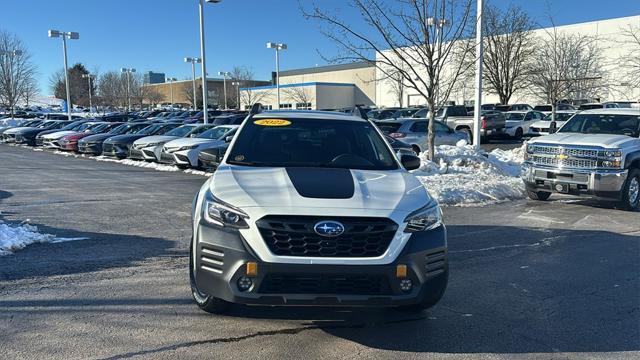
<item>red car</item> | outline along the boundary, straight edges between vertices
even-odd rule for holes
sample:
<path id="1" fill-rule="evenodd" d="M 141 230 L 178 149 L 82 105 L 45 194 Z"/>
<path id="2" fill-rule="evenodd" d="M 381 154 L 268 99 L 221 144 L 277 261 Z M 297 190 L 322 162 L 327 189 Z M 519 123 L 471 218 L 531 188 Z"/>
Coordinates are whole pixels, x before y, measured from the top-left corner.
<path id="1" fill-rule="evenodd" d="M 72 151 L 78 152 L 78 140 L 91 135 L 104 133 L 122 124 L 121 122 L 103 122 L 94 124 L 88 128 L 84 131 L 71 134 L 64 136 L 58 141 L 61 150 Z"/>

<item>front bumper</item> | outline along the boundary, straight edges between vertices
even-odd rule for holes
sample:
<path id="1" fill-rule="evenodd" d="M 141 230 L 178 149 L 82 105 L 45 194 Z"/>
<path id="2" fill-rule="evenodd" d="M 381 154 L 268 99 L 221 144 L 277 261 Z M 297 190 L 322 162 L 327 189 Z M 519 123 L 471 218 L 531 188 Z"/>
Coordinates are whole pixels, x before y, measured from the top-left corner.
<path id="1" fill-rule="evenodd" d="M 79 142 L 78 145 L 78 152 L 85 154 L 100 155 L 102 152 L 102 143 L 93 143 Z"/>
<path id="2" fill-rule="evenodd" d="M 102 155 L 108 157 L 115 157 L 121 159 L 125 158 L 129 156 L 129 149 L 126 144 L 112 143 L 103 143 L 102 150 Z"/>
<path id="3" fill-rule="evenodd" d="M 525 161 L 522 166 L 522 178 L 528 190 L 535 191 L 541 191 L 562 193 L 574 195 L 592 195 L 605 198 L 611 198 L 618 199 L 625 182 L 628 174 L 628 170 L 596 170 L 566 169 L 534 165 Z"/>
<path id="4" fill-rule="evenodd" d="M 430 295 L 446 287 L 448 272 L 446 230 L 444 226 L 426 232 L 414 233 L 399 256 L 392 263 L 381 265 L 349 265 L 348 259 L 336 265 L 314 264 L 267 263 L 259 259 L 240 235 L 214 228 L 201 223 L 194 238 L 194 272 L 197 286 L 203 292 L 233 303 L 273 305 L 319 305 L 342 306 L 398 306 L 418 304 Z M 257 262 L 257 276 L 250 277 L 253 285 L 246 291 L 241 291 L 238 286 L 238 279 L 246 275 L 246 262 Z M 396 268 L 400 263 L 407 266 L 407 279 L 411 280 L 413 287 L 405 292 L 400 287 L 401 279 L 396 277 Z"/>

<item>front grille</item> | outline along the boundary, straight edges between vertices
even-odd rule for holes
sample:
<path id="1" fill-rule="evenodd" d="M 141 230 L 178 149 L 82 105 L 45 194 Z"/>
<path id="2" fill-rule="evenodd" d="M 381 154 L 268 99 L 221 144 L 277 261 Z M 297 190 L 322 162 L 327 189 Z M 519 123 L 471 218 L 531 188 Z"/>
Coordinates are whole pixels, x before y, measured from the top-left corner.
<path id="1" fill-rule="evenodd" d="M 266 294 L 321 294 L 352 295 L 388 295 L 392 293 L 390 286 L 386 278 L 380 275 L 350 275 L 328 274 L 268 274 L 263 280 L 260 287 L 259 292 Z"/>
<path id="2" fill-rule="evenodd" d="M 40 137 L 37 137 L 36 140 L 36 146 L 42 146 L 44 142 L 44 139 Z"/>
<path id="3" fill-rule="evenodd" d="M 596 168 L 597 164 L 596 160 L 581 159 L 569 158 L 565 159 L 561 159 L 554 157 L 532 155 L 531 160 L 536 164 L 555 167 L 576 168 L 584 168 L 589 169 Z"/>
<path id="4" fill-rule="evenodd" d="M 266 216 L 256 223 L 267 246 L 273 254 L 282 256 L 323 257 L 378 257 L 385 253 L 398 228 L 397 224 L 391 220 L 386 218 L 345 217 L 325 218 L 306 216 Z M 323 220 L 338 221 L 344 225 L 344 233 L 335 237 L 327 237 L 318 235 L 314 230 L 314 225 Z"/>
<path id="5" fill-rule="evenodd" d="M 565 147 L 553 145 L 538 145 L 534 144 L 529 146 L 527 151 L 530 155 L 530 161 L 537 165 L 564 168 L 591 169 L 597 168 L 598 162 L 599 149 L 591 148 Z"/>

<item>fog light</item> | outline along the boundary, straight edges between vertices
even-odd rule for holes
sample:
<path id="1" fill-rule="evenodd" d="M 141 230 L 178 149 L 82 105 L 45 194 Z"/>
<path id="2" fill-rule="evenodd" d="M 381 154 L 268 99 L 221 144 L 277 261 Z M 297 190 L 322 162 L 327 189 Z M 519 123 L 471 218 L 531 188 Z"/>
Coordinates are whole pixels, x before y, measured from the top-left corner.
<path id="1" fill-rule="evenodd" d="M 409 279 L 404 279 L 400 281 L 400 288 L 403 292 L 407 292 L 411 291 L 413 285 L 411 280 Z"/>
<path id="2" fill-rule="evenodd" d="M 251 278 L 250 278 L 243 276 L 238 279 L 237 284 L 240 291 L 245 291 L 249 290 L 252 286 L 253 284 Z"/>

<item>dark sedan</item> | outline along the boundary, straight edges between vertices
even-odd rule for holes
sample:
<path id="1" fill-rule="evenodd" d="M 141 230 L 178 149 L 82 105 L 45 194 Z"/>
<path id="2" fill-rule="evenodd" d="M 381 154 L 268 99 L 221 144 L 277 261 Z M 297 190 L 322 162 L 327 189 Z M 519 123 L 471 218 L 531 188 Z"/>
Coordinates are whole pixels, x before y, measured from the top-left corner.
<path id="1" fill-rule="evenodd" d="M 161 135 L 177 127 L 182 125 L 182 123 L 154 123 L 132 134 L 128 134 L 113 136 L 104 141 L 102 147 L 102 155 L 105 156 L 121 158 L 125 158 L 129 155 L 132 144 L 137 140 L 147 136 L 157 135 Z"/>
<path id="2" fill-rule="evenodd" d="M 21 123 L 17 125 L 5 128 L 0 131 L 0 140 L 4 142 L 13 142 L 15 139 L 15 133 L 25 128 L 34 128 L 38 126 L 45 121 L 38 119 L 36 120 L 32 120 Z"/>
<path id="3" fill-rule="evenodd" d="M 24 144 L 32 146 L 36 146 L 36 137 L 43 132 L 48 132 L 59 131 L 73 122 L 63 121 L 54 120 L 52 121 L 47 121 L 40 125 L 43 127 L 38 126 L 34 128 L 26 128 L 16 132 L 15 137 L 15 143 L 20 144 Z"/>
<path id="4" fill-rule="evenodd" d="M 87 154 L 98 155 L 102 154 L 102 150 L 103 142 L 107 139 L 118 135 L 133 134 L 150 125 L 151 125 L 151 122 L 132 122 L 123 124 L 113 129 L 106 133 L 102 134 L 91 135 L 79 140 L 78 143 L 78 152 Z"/>

